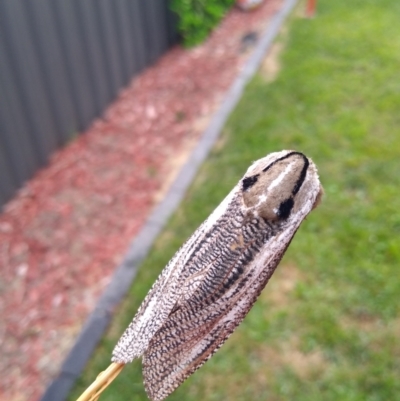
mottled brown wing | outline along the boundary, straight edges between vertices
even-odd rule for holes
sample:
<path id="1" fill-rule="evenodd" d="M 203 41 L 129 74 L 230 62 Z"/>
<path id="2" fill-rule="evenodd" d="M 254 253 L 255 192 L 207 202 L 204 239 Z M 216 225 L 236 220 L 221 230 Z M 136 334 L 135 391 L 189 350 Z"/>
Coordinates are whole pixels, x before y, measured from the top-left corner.
<path id="1" fill-rule="evenodd" d="M 192 304 L 190 300 L 171 313 L 168 319 L 153 337 L 143 357 L 143 372 L 146 391 L 149 397 L 155 401 L 164 399 L 186 379 L 212 356 L 241 322 L 252 306 L 282 257 L 283 252 L 272 255 L 263 271 L 256 266 L 246 271 L 240 279 L 240 286 L 234 286 L 212 303 Z"/>

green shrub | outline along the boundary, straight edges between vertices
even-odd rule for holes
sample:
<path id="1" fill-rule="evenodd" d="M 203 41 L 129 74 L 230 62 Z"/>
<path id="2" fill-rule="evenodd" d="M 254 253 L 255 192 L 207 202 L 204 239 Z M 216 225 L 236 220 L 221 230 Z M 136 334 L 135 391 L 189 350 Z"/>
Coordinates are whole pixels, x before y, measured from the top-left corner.
<path id="1" fill-rule="evenodd" d="M 178 28 L 183 40 L 183 44 L 188 47 L 198 44 L 205 40 L 211 31 L 223 17 L 228 9 L 233 5 L 234 0 L 171 0 L 171 9 L 178 14 L 179 18 Z"/>

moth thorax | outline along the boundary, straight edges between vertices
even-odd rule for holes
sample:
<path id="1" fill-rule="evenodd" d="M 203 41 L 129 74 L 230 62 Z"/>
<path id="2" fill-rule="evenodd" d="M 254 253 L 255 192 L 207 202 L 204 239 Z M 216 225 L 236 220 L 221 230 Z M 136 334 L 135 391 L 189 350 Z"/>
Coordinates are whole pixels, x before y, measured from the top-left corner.
<path id="1" fill-rule="evenodd" d="M 296 202 L 296 196 L 300 189 L 305 179 L 309 163 L 307 158 L 299 152 L 294 152 L 274 161 L 264 168 L 260 168 L 258 172 L 253 170 L 253 174 L 249 177 L 245 177 L 242 181 L 243 200 L 246 206 L 257 212 L 258 215 L 264 219 L 273 221 L 288 218 Z"/>

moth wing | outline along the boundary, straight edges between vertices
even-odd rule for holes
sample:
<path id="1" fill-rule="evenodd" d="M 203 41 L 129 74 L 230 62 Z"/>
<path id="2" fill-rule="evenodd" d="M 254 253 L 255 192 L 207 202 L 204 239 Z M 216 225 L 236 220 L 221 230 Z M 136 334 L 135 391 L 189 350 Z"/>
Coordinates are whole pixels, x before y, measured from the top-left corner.
<path id="1" fill-rule="evenodd" d="M 200 243 L 217 220 L 221 217 L 232 200 L 237 194 L 238 190 L 236 186 L 213 212 L 176 253 L 175 255 L 164 269 L 142 303 L 137 313 L 128 327 L 119 340 L 113 351 L 112 358 L 112 362 L 123 363 L 132 362 L 133 359 L 141 356 L 144 352 L 153 336 L 168 318 L 169 315 L 180 302 L 184 302 L 187 296 L 188 289 L 190 293 L 196 289 L 197 285 L 192 288 L 184 285 L 187 281 L 187 262 L 196 247 Z M 197 282 L 202 282 L 200 278 Z"/>
<path id="2" fill-rule="evenodd" d="M 204 303 L 195 306 L 188 300 L 172 313 L 153 337 L 143 357 L 143 372 L 145 388 L 149 398 L 155 401 L 164 399 L 196 370 L 204 364 L 223 344 L 241 322 L 249 311 L 267 282 L 283 255 L 285 249 L 274 254 L 269 253 L 266 258 L 254 261 L 253 268 L 248 271 L 241 281 L 242 285 L 239 289 L 235 287 L 224 293 L 221 298 L 210 304 Z M 264 269 L 259 268 L 263 265 Z"/>
<path id="3" fill-rule="evenodd" d="M 160 328 L 182 296 L 183 284 L 183 279 L 185 268 L 185 259 L 190 248 L 200 241 L 204 233 L 203 227 L 201 225 L 199 228 L 178 251 L 161 273 L 142 303 L 137 313 L 130 324 L 121 337 L 113 350 L 112 361 L 119 363 L 127 363 L 142 355 L 155 332 Z"/>

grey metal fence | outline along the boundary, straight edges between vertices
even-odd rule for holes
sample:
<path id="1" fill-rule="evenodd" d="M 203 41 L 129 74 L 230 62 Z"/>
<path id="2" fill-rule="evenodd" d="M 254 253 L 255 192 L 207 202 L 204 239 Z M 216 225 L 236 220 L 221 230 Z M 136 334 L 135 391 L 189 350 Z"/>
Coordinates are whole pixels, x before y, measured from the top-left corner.
<path id="1" fill-rule="evenodd" d="M 0 0 L 0 208 L 25 181 L 30 178 L 37 168 L 44 165 L 53 151 L 70 140 L 75 135 L 87 127 L 94 117 L 98 116 L 116 95 L 121 87 L 128 83 L 132 76 L 154 61 L 172 44 L 177 40 L 174 17 L 168 9 L 168 0 Z"/>

